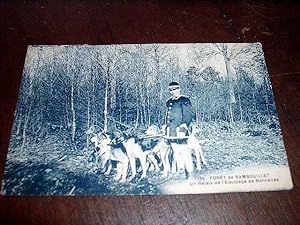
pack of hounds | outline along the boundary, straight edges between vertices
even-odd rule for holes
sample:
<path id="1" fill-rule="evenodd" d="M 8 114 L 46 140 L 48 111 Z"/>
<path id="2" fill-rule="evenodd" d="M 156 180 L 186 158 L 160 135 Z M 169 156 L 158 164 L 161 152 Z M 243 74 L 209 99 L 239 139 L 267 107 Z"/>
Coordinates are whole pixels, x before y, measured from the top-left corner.
<path id="1" fill-rule="evenodd" d="M 169 173 L 183 172 L 184 168 L 178 168 L 178 159 L 176 157 L 170 143 L 170 138 L 164 135 L 165 128 L 160 128 L 155 125 L 150 125 L 142 136 L 131 129 L 123 132 L 116 132 L 112 134 L 102 132 L 98 133 L 92 133 L 91 141 L 95 147 L 93 153 L 96 166 L 106 175 L 113 176 L 109 174 L 116 168 L 116 174 L 113 179 L 120 182 L 130 181 L 137 177 L 137 179 L 142 179 L 147 177 L 147 172 L 153 170 L 160 174 L 161 177 L 167 177 Z M 195 124 L 192 125 L 190 134 L 185 139 L 183 142 L 177 142 L 181 145 L 184 145 L 185 154 L 190 154 L 193 160 L 191 160 L 192 165 L 186 165 L 198 171 L 201 170 L 202 166 L 207 164 L 203 154 L 202 148 L 203 140 L 202 142 L 197 139 L 197 135 L 201 132 L 199 125 Z"/>

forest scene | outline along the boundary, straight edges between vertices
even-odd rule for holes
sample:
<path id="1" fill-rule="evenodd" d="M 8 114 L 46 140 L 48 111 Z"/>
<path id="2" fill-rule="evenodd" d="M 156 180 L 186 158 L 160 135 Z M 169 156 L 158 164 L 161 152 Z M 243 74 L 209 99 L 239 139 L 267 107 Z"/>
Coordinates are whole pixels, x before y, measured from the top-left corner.
<path id="1" fill-rule="evenodd" d="M 173 81 L 179 82 L 183 94 L 190 98 L 196 117 L 196 122 L 201 128 L 201 133 L 197 138 L 202 141 L 203 153 L 207 160 L 207 165 L 200 171 L 194 171 L 194 177 L 218 173 L 219 171 L 261 165 L 288 166 L 271 86 L 261 44 L 257 43 L 228 44 L 224 43 L 209 43 L 207 44 L 137 44 L 111 45 L 29 46 L 26 57 L 7 158 L 2 189 L 2 194 L 15 195 L 94 195 L 161 194 L 163 185 L 183 178 L 177 174 L 161 178 L 158 171 L 149 171 L 147 178 L 142 180 L 136 179 L 130 182 L 119 183 L 95 169 L 95 161 L 92 155 L 94 147 L 91 141 L 92 133 L 122 131 L 133 128 L 142 133 L 151 125 L 163 126 L 166 122 L 166 102 L 169 97 L 168 84 Z"/>

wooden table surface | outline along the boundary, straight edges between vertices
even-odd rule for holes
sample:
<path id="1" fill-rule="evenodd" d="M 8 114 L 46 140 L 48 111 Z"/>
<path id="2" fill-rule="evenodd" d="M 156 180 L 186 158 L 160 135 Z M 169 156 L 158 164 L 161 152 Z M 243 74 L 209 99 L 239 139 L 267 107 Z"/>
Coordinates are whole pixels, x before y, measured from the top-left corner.
<path id="1" fill-rule="evenodd" d="M 300 112 L 300 4 L 289 2 L 276 3 L 272 1 L 257 3 L 242 1 L 213 1 L 189 1 L 185 2 L 157 1 L 54 1 L 0 1 L 0 98 L 1 102 L 0 113 L 0 179 L 2 179 L 5 161 L 22 72 L 27 44 L 87 44 L 175 42 L 262 42 L 268 68 L 272 82 L 294 184 L 294 189 L 290 191 L 274 192 L 239 193 L 195 195 L 156 196 L 93 197 L 0 197 L 0 224 L 41 224 L 65 224 L 69 225 L 78 224 L 230 224 L 300 224 Z"/>

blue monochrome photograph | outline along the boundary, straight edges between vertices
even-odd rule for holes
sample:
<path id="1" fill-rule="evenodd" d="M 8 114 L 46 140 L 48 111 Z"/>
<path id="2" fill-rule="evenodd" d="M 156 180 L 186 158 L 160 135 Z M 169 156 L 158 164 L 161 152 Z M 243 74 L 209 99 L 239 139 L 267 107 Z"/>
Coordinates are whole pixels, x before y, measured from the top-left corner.
<path id="1" fill-rule="evenodd" d="M 40 196 L 113 195 L 159 195 L 288 190 L 293 187 L 286 153 L 270 80 L 263 52 L 263 48 L 260 43 L 207 43 L 157 44 L 86 45 L 34 45 L 28 46 L 6 161 L 1 190 L 2 195 Z"/>

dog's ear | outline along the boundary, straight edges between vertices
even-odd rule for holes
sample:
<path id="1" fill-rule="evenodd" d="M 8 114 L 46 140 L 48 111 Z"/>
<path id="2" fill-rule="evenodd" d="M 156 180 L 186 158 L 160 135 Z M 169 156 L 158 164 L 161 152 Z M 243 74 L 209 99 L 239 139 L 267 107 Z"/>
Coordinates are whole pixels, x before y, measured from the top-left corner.
<path id="1" fill-rule="evenodd" d="M 103 133 L 103 135 L 107 140 L 109 138 L 109 134 L 107 133 Z"/>
<path id="2" fill-rule="evenodd" d="M 130 129 L 128 129 L 121 132 L 121 133 L 123 136 L 127 136 L 130 131 Z"/>
<path id="3" fill-rule="evenodd" d="M 130 135 L 129 134 L 127 130 L 121 133 L 123 134 L 119 136 L 122 136 L 126 138 Z"/>
<path id="4" fill-rule="evenodd" d="M 131 133 L 132 136 L 134 137 L 138 137 L 138 133 L 136 129 L 133 129 Z"/>
<path id="5" fill-rule="evenodd" d="M 134 128 L 131 134 L 132 134 L 132 137 L 134 137 L 138 138 L 142 135 L 136 127 L 135 130 Z"/>
<path id="6" fill-rule="evenodd" d="M 94 136 L 90 139 L 92 143 L 96 143 L 98 140 L 97 135 Z"/>
<path id="7" fill-rule="evenodd" d="M 122 133 L 124 133 L 129 134 L 133 132 L 134 129 L 135 128 L 131 127 L 129 128 Z"/>
<path id="8" fill-rule="evenodd" d="M 156 134 L 159 134 L 161 131 L 159 127 L 155 125 L 154 124 L 154 129 Z"/>
<path id="9" fill-rule="evenodd" d="M 135 128 L 131 128 L 127 129 L 127 130 L 123 132 L 124 137 L 127 138 L 137 137 L 137 132 Z"/>
<path id="10" fill-rule="evenodd" d="M 91 134 L 94 134 L 96 131 L 94 126 L 91 126 L 88 130 L 87 129 L 85 133 L 88 135 Z"/>
<path id="11" fill-rule="evenodd" d="M 114 139 L 118 139 L 119 137 L 123 135 L 121 131 L 114 131 L 112 134 L 112 138 Z"/>
<path id="12" fill-rule="evenodd" d="M 102 133 L 100 131 L 96 136 L 98 137 L 96 138 L 101 138 L 102 137 Z"/>

